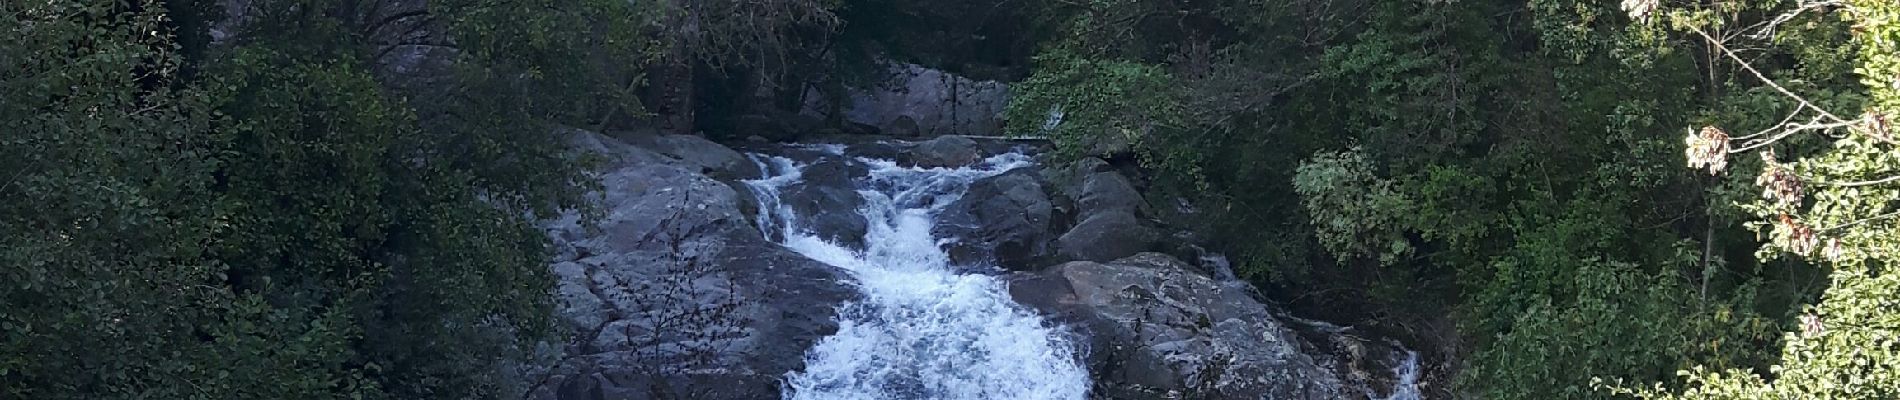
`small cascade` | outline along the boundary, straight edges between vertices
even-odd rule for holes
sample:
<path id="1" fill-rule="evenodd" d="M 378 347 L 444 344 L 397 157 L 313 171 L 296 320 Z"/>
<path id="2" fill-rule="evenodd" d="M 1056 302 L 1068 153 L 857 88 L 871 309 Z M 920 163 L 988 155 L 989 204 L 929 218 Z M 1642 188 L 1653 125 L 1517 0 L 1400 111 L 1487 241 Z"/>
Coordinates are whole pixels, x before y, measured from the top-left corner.
<path id="1" fill-rule="evenodd" d="M 981 272 L 997 269 L 953 266 L 942 246 L 963 238 L 934 236 L 933 230 L 940 212 L 963 196 L 973 181 L 1035 164 L 1029 156 L 1016 152 L 1000 154 L 965 168 L 922 168 L 902 166 L 893 161 L 849 156 L 842 145 L 791 145 L 787 153 L 830 158 L 846 157 L 868 167 L 868 175 L 854 179 L 855 190 L 863 205 L 857 210 L 827 210 L 823 212 L 856 212 L 867 221 L 862 249 L 827 241 L 806 222 L 819 216 L 800 215 L 781 195 L 804 183 L 807 164 L 785 156 L 755 153 L 747 155 L 765 175 L 745 182 L 759 207 L 753 222 L 765 237 L 803 255 L 848 271 L 856 278 L 860 299 L 839 306 L 837 333 L 823 339 L 805 353 L 805 368 L 784 378 L 782 397 L 794 400 L 819 399 L 1088 399 L 1092 386 L 1088 369 L 1080 364 L 1081 340 L 1013 301 L 1001 279 Z M 1366 393 L 1374 400 L 1419 400 L 1420 354 L 1389 341 L 1381 352 L 1391 374 L 1376 381 L 1393 386 L 1381 391 L 1359 386 L 1351 392 Z M 1288 316 L 1281 317 L 1308 327 L 1317 342 L 1339 344 L 1358 337 L 1351 328 Z M 1224 255 L 1195 247 L 1201 265 L 1216 279 L 1240 286 Z M 1359 381 L 1352 385 L 1382 385 Z"/>
<path id="2" fill-rule="evenodd" d="M 845 269 L 856 276 L 863 299 L 843 305 L 839 311 L 839 331 L 808 350 L 805 370 L 787 377 L 785 399 L 1085 399 L 1091 388 L 1087 371 L 1078 361 L 1078 347 L 1069 335 L 1012 301 L 1001 281 L 989 275 L 958 273 L 939 244 L 946 239 L 932 236 L 933 219 L 943 208 L 960 197 L 972 181 L 1032 164 L 1028 155 L 1008 152 L 967 168 L 908 168 L 886 160 L 858 159 L 870 166 L 869 177 L 857 183 L 865 204 L 859 211 L 870 225 L 861 252 L 825 241 L 802 225 L 803 218 L 779 199 L 780 190 L 799 181 L 802 165 L 782 156 L 751 155 L 767 176 L 747 182 L 761 207 L 755 224 L 770 238 L 808 257 Z"/>
<path id="3" fill-rule="evenodd" d="M 747 155 L 767 177 L 746 182 L 754 191 L 759 210 L 753 222 L 768 239 L 782 241 L 789 228 L 780 224 L 792 218 L 792 210 L 780 202 L 780 190 L 787 185 L 796 182 L 802 178 L 802 166 L 785 157 L 766 156 L 758 154 Z"/>
<path id="4" fill-rule="evenodd" d="M 1418 381 L 1420 373 L 1419 358 L 1417 351 L 1405 349 L 1403 357 L 1392 370 L 1396 380 L 1395 385 L 1384 400 L 1418 400 L 1422 398 L 1418 385 Z"/>

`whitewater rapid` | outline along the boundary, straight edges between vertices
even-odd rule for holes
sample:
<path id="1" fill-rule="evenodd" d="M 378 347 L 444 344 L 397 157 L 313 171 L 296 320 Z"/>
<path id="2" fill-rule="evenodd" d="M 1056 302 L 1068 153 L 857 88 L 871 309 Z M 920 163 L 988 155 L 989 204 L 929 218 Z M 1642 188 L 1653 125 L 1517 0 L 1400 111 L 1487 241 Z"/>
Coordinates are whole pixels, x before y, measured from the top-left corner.
<path id="1" fill-rule="evenodd" d="M 1010 300 L 1004 284 L 993 276 L 957 272 L 939 243 L 949 239 L 932 236 L 935 219 L 942 209 L 962 196 L 972 181 L 1034 164 L 1028 155 L 1007 152 L 966 168 L 907 168 L 889 160 L 855 159 L 869 166 L 869 176 L 855 183 L 864 205 L 857 211 L 869 222 L 862 252 L 822 240 L 803 225 L 804 219 L 779 199 L 780 189 L 799 182 L 804 165 L 785 157 L 750 154 L 766 175 L 747 182 L 761 207 L 755 222 L 767 235 L 805 256 L 845 269 L 854 275 L 863 298 L 839 308 L 839 330 L 807 351 L 805 370 L 787 376 L 783 397 L 796 400 L 949 399 L 1086 399 L 1091 385 L 1085 368 L 1079 362 L 1077 344 L 1070 334 Z M 822 149 L 842 157 L 842 146 Z"/>

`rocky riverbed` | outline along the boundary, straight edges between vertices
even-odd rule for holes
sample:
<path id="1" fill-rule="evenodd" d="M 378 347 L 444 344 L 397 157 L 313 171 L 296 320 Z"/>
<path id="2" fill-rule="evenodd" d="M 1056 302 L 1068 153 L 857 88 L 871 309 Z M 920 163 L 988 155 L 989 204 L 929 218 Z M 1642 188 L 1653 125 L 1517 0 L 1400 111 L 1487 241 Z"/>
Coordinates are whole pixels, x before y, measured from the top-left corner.
<path id="1" fill-rule="evenodd" d="M 1416 353 L 1352 330 L 1283 316 L 1211 255 L 1152 217 L 1149 204 L 1130 178 L 1098 158 L 1052 166 L 1037 162 L 1040 144 L 946 136 L 916 141 L 861 136 L 850 143 L 750 143 L 737 150 L 690 135 L 608 134 L 574 131 L 574 148 L 604 156 L 599 223 L 582 227 L 576 215 L 544 225 L 556 244 L 559 316 L 579 337 L 546 349 L 558 365 L 538 373 L 531 396 L 542 399 L 708 399 L 809 398 L 980 398 L 1002 395 L 1056 398 L 1386 398 L 1416 393 L 1406 369 L 1416 369 Z M 1057 374 L 1023 382 L 1030 372 Z M 911 284 L 923 280 L 943 280 L 942 286 Z M 1072 377 L 1058 371 L 1077 367 Z"/>

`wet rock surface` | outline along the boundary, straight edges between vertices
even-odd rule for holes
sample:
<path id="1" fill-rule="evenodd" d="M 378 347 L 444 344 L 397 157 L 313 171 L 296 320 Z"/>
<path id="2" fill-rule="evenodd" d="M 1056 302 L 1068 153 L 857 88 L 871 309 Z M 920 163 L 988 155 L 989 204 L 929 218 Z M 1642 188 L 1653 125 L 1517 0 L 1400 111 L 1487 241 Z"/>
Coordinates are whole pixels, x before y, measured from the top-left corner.
<path id="1" fill-rule="evenodd" d="M 938 215 L 932 232 L 957 265 L 1003 266 L 1009 297 L 1072 333 L 1087 349 L 1083 361 L 1094 382 L 1093 396 L 1122 399 L 1319 399 L 1380 397 L 1398 381 L 1394 372 L 1406 352 L 1387 340 L 1362 338 L 1348 328 L 1279 315 L 1212 255 L 1153 218 L 1134 180 L 1105 161 L 1087 159 L 1053 167 L 1026 167 L 976 180 Z M 808 349 L 838 330 L 836 308 L 858 296 L 848 273 L 796 253 L 761 236 L 751 218 L 758 212 L 746 185 L 714 177 L 743 170 L 730 167 L 730 154 L 691 140 L 641 142 L 641 146 L 584 132 L 574 138 L 576 148 L 612 155 L 603 174 L 602 219 L 594 230 L 579 226 L 570 218 L 547 225 L 559 256 L 554 264 L 561 319 L 583 335 L 565 348 L 559 362 L 530 393 L 535 399 L 779 398 L 788 372 L 803 370 Z M 847 145 L 754 144 L 748 150 L 783 156 L 802 166 L 800 179 L 779 189 L 777 200 L 801 216 L 801 223 L 823 239 L 862 251 L 867 229 L 857 188 L 871 168 L 863 158 L 895 161 L 917 156 L 921 143 L 861 137 Z M 1008 148 L 984 141 L 972 147 L 978 161 Z M 1177 249 L 1193 263 L 1151 250 Z"/>
<path id="2" fill-rule="evenodd" d="M 657 398 L 733 399 L 777 398 L 780 376 L 801 366 L 804 350 L 837 329 L 833 314 L 836 306 L 855 297 L 846 273 L 767 242 L 740 215 L 736 193 L 728 186 L 701 173 L 701 162 L 672 157 L 584 131 L 575 139 L 576 147 L 609 155 L 599 199 L 603 215 L 594 228 L 580 226 L 575 215 L 546 224 L 559 256 L 550 267 L 556 278 L 557 316 L 580 334 L 576 342 L 564 345 L 558 362 L 529 387 L 532 399 L 634 399 Z"/>
<path id="3" fill-rule="evenodd" d="M 1116 210 L 1089 214 L 1072 228 L 1057 239 L 1058 254 L 1067 259 L 1105 262 L 1151 250 L 1158 237 L 1155 231 L 1129 211 Z"/>
<path id="4" fill-rule="evenodd" d="M 977 141 L 966 137 L 958 136 L 944 136 L 917 143 L 906 152 L 907 157 L 899 160 L 905 164 L 928 168 L 961 167 L 972 165 L 980 161 L 985 157 L 984 150 Z"/>
<path id="5" fill-rule="evenodd" d="M 810 230 L 822 239 L 861 250 L 864 246 L 863 240 L 869 224 L 857 210 L 864 204 L 854 187 L 854 181 L 868 174 L 867 167 L 860 162 L 846 157 L 822 157 L 804 169 L 802 181 L 785 188 L 781 195 L 782 201 L 796 213 L 808 217 L 805 228 Z"/>
<path id="6" fill-rule="evenodd" d="M 1054 237 L 1055 209 L 1039 175 L 1033 168 L 1020 168 L 1003 174 L 975 181 L 964 195 L 943 212 L 935 229 L 937 236 L 959 238 L 945 247 L 953 262 L 962 265 L 991 264 L 1008 269 L 1026 269 L 1041 265 L 1054 255 L 1050 244 Z"/>
<path id="7" fill-rule="evenodd" d="M 1100 392 L 1126 398 L 1166 398 L 1251 399 L 1333 399 L 1366 396 L 1343 385 L 1333 369 L 1303 352 L 1311 346 L 1275 317 L 1266 305 L 1256 300 L 1244 284 L 1218 281 L 1192 271 L 1186 263 L 1161 253 L 1143 253 L 1106 263 L 1079 261 L 1062 264 L 1039 272 L 1014 275 L 1009 286 L 1015 300 L 1073 327 L 1092 344 L 1088 362 Z"/>
<path id="8" fill-rule="evenodd" d="M 688 165 L 699 167 L 701 172 L 718 179 L 731 179 L 754 176 L 760 173 L 754 164 L 749 161 L 741 154 L 734 150 L 696 135 L 661 135 L 654 139 L 653 149 L 660 153 L 680 160 Z"/>
<path id="9" fill-rule="evenodd" d="M 1075 224 L 1058 237 L 1055 244 L 1057 255 L 1065 259 L 1106 262 L 1147 251 L 1157 250 L 1164 237 L 1154 223 L 1144 219 L 1148 208 L 1142 195 L 1128 178 L 1100 159 L 1085 158 L 1075 162 L 1047 169 L 1044 173 L 1061 195 L 1064 204 L 1073 210 Z"/>

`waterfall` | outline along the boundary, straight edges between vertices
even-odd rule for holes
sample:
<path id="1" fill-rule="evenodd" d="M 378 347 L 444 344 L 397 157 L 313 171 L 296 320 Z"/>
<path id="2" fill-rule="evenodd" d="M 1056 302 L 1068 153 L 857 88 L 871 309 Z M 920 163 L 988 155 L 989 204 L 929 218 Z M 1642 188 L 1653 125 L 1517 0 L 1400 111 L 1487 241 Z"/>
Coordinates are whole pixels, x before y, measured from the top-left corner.
<path id="1" fill-rule="evenodd" d="M 1396 378 L 1396 383 L 1385 400 L 1417 400 L 1422 398 L 1418 386 L 1419 372 L 1419 354 L 1412 350 L 1403 350 L 1403 358 L 1394 369 L 1393 373 Z"/>
<path id="2" fill-rule="evenodd" d="M 991 276 L 956 271 L 939 244 L 952 238 L 935 238 L 931 232 L 938 212 L 961 196 L 972 181 L 1033 164 L 1029 156 L 1007 152 L 967 168 L 908 168 L 887 160 L 857 159 L 870 166 L 869 177 L 856 182 L 865 205 L 857 211 L 869 222 L 861 252 L 828 242 L 802 226 L 802 218 L 779 200 L 780 189 L 800 181 L 803 165 L 784 157 L 752 154 L 766 176 L 746 181 L 760 204 L 756 223 L 766 236 L 805 256 L 845 269 L 855 276 L 863 298 L 839 308 L 839 330 L 807 351 L 805 370 L 788 376 L 783 396 L 788 399 L 1085 399 L 1090 387 L 1087 370 L 1079 363 L 1076 344 L 1063 328 L 1055 327 L 1011 300 L 1002 282 Z"/>

